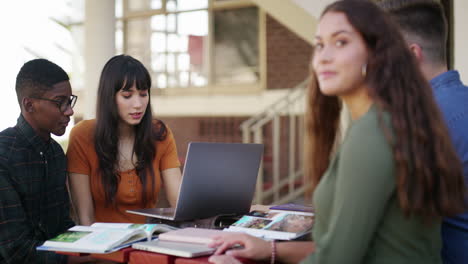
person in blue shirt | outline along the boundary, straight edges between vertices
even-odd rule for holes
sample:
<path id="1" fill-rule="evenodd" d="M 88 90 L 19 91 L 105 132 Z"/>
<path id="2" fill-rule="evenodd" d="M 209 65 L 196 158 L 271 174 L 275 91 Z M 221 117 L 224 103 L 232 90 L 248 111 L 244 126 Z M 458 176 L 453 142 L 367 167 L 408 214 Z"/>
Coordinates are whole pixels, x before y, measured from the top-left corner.
<path id="1" fill-rule="evenodd" d="M 447 32 L 448 28 L 442 5 L 434 0 L 385 0 L 379 3 L 383 9 L 390 13 L 394 20 L 399 26 L 426 79 L 430 81 L 436 101 L 441 109 L 458 156 L 462 162 L 465 184 L 468 183 L 468 87 L 461 82 L 459 73 L 455 70 L 448 70 L 446 55 Z M 442 227 L 442 236 L 443 242 L 442 257 L 445 264 L 468 264 L 468 210 L 454 217 L 444 219 Z"/>

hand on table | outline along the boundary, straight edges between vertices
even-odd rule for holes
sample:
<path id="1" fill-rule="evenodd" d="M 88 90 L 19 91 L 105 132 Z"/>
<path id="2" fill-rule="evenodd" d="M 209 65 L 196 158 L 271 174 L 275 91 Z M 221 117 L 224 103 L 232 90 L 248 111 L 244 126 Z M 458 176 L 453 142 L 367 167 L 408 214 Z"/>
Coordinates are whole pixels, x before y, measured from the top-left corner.
<path id="1" fill-rule="evenodd" d="M 233 256 L 225 255 L 213 255 L 209 257 L 208 261 L 215 264 L 242 264 L 241 262 L 234 257 Z"/>
<path id="2" fill-rule="evenodd" d="M 262 239 L 245 234 L 239 233 L 227 233 L 220 236 L 215 237 L 213 242 L 208 245 L 211 247 L 218 247 L 213 255 L 219 255 L 223 253 L 229 256 L 236 257 L 246 258 L 256 260 L 266 260 L 270 258 L 272 251 L 270 243 Z M 217 262 L 224 260 L 228 261 L 228 257 L 222 258 L 218 258 L 215 256 L 211 256 L 210 261 L 212 259 L 218 261 L 214 263 L 236 263 L 234 262 Z"/>

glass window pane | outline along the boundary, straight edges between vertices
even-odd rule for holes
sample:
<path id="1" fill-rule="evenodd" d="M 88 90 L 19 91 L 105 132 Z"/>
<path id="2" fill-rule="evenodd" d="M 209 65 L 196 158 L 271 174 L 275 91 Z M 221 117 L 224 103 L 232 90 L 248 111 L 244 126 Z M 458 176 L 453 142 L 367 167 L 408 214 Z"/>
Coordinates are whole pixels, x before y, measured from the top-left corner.
<path id="1" fill-rule="evenodd" d="M 159 88 L 167 88 L 167 78 L 165 74 L 158 74 L 156 78 L 156 87 Z"/>
<path id="2" fill-rule="evenodd" d="M 194 73 L 192 76 L 192 84 L 196 86 L 206 86 L 207 84 L 207 79 L 203 76 L 197 73 Z"/>
<path id="3" fill-rule="evenodd" d="M 166 5 L 166 9 L 168 12 L 179 11 L 186 11 L 190 10 L 203 9 L 208 7 L 208 0 L 168 0 Z"/>
<path id="4" fill-rule="evenodd" d="M 178 42 L 177 51 L 182 52 L 187 52 L 188 46 L 188 36 L 186 35 L 180 35 L 178 39 Z"/>
<path id="5" fill-rule="evenodd" d="M 155 56 L 154 57 L 152 61 L 152 70 L 155 72 L 164 72 L 166 67 L 166 58 L 165 54 L 159 54 Z"/>
<path id="6" fill-rule="evenodd" d="M 128 20 L 128 35 L 126 36 L 127 46 L 127 53 L 141 60 L 145 66 L 149 65 L 148 69 L 152 71 L 152 75 L 155 79 L 155 86 L 160 88 L 171 87 L 203 86 L 207 84 L 208 80 L 208 68 L 206 65 L 208 61 L 207 46 L 208 20 L 208 14 L 206 10 L 201 11 L 192 11 L 173 14 L 162 15 L 158 15 L 148 18 L 133 18 Z"/>
<path id="7" fill-rule="evenodd" d="M 175 0 L 167 0 L 166 6 L 166 10 L 170 12 L 172 11 L 176 11 L 177 9 L 177 4 Z"/>
<path id="8" fill-rule="evenodd" d="M 151 48 L 153 52 L 165 52 L 166 50 L 166 34 L 162 33 L 153 33 L 151 39 Z"/>
<path id="9" fill-rule="evenodd" d="M 128 2 L 127 0 L 128 6 L 128 8 L 130 12 L 135 11 L 143 11 L 155 9 L 157 10 L 162 8 L 162 0 L 129 0 Z"/>
<path id="10" fill-rule="evenodd" d="M 187 53 L 183 53 L 178 56 L 178 61 L 177 61 L 179 69 L 180 70 L 184 71 L 188 71 L 189 69 L 190 61 L 190 57 Z"/>
<path id="11" fill-rule="evenodd" d="M 168 54 L 167 57 L 167 71 L 172 73 L 173 72 L 176 70 L 175 65 L 175 56 L 172 54 Z"/>
<path id="12" fill-rule="evenodd" d="M 170 52 L 177 52 L 178 50 L 179 41 L 179 37 L 175 34 L 169 34 L 168 37 L 168 49 L 166 49 Z"/>
<path id="13" fill-rule="evenodd" d="M 178 26 L 178 33 L 185 35 L 207 35 L 208 31 L 208 11 L 195 11 L 193 12 L 184 12 L 179 14 L 177 18 Z"/>
<path id="14" fill-rule="evenodd" d="M 151 0 L 151 8 L 154 9 L 161 9 L 162 7 L 162 0 Z"/>
<path id="15" fill-rule="evenodd" d="M 172 75 L 168 77 L 168 86 L 171 87 L 177 87 L 178 85 L 177 78 L 176 80 L 175 76 Z"/>
<path id="16" fill-rule="evenodd" d="M 167 26 L 165 30 L 171 32 L 175 32 L 177 28 L 176 21 L 176 15 L 174 14 L 170 14 L 166 16 L 166 22 Z"/>
<path id="17" fill-rule="evenodd" d="M 189 82 L 189 73 L 187 72 L 182 72 L 180 73 L 179 74 L 179 85 L 182 87 L 184 87 L 188 86 Z"/>
<path id="18" fill-rule="evenodd" d="M 258 10 L 255 6 L 249 8 L 245 8 L 230 10 L 216 11 L 214 14 L 214 65 L 214 71 L 215 82 L 221 84 L 244 83 L 256 83 L 259 79 L 258 44 Z"/>
<path id="19" fill-rule="evenodd" d="M 164 31 L 166 27 L 166 16 L 164 15 L 156 15 L 151 18 L 151 26 L 153 30 L 158 31 Z"/>

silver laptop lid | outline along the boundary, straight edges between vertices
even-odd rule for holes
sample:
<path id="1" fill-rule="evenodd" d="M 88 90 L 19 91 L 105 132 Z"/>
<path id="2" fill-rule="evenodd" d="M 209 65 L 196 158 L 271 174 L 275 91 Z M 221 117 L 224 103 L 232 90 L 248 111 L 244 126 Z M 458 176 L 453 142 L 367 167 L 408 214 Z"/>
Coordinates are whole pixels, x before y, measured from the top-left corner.
<path id="1" fill-rule="evenodd" d="M 193 142 L 189 143 L 186 161 L 184 166 L 183 177 L 178 198 L 174 220 L 186 220 L 207 218 L 221 214 L 244 214 L 249 212 L 255 190 L 256 181 L 264 148 L 264 144 L 220 143 L 212 143 Z"/>

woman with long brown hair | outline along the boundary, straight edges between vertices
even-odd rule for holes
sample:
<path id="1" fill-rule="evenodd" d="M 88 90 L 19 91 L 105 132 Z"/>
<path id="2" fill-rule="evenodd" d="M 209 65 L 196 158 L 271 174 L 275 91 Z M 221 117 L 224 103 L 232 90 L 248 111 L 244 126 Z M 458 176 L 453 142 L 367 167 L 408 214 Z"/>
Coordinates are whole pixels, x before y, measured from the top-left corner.
<path id="1" fill-rule="evenodd" d="M 81 225 L 89 225 L 95 222 L 122 222 L 145 223 L 145 217 L 129 214 L 125 210 L 155 207 L 161 186 L 165 189 L 167 199 L 171 206 L 175 207 L 181 179 L 180 163 L 178 159 L 175 141 L 171 130 L 161 121 L 153 118 L 150 96 L 151 88 L 151 78 L 149 73 L 141 62 L 128 55 L 118 55 L 110 59 L 105 65 L 102 71 L 98 88 L 96 119 L 82 121 L 72 129 L 67 154 L 71 190 L 73 202 L 76 206 L 77 216 Z"/>
<path id="2" fill-rule="evenodd" d="M 227 251 L 232 256 L 245 256 L 254 252 L 259 256 L 271 256 L 286 262 L 295 262 L 311 251 L 306 263 L 441 263 L 440 251 L 441 247 L 440 229 L 442 217 L 458 213 L 464 210 L 464 187 L 461 164 L 456 155 L 443 120 L 435 102 L 429 84 L 424 78 L 397 27 L 386 14 L 370 1 L 344 0 L 329 5 L 322 14 L 315 37 L 312 64 L 314 77 L 309 92 L 308 134 L 311 144 L 311 176 L 314 191 L 313 200 L 316 212 L 313 234 L 313 244 L 309 242 L 308 253 L 302 249 L 289 247 L 289 243 L 273 243 L 271 248 L 259 239 L 257 246 L 251 246 L 253 238 L 245 236 L 239 237 L 231 236 L 221 237 L 214 245 L 219 246 L 217 254 L 236 244 L 244 244 L 244 249 Z M 341 143 L 338 135 L 340 114 L 343 104 L 348 108 L 352 121 Z M 212 262 L 221 263 L 227 257 L 212 257 Z"/>

